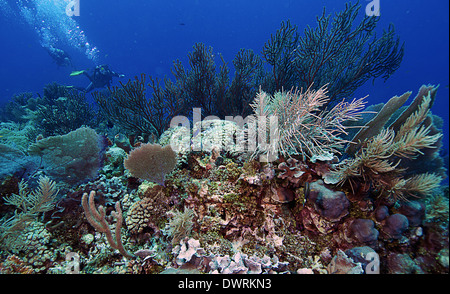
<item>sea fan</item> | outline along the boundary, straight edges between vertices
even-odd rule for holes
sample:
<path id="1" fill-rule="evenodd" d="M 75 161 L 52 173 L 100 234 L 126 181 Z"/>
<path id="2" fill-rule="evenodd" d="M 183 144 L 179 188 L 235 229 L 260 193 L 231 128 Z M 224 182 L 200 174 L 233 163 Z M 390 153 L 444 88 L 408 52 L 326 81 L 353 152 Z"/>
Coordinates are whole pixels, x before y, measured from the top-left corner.
<path id="1" fill-rule="evenodd" d="M 157 144 L 144 144 L 137 148 L 132 150 L 124 161 L 124 166 L 131 174 L 133 176 L 138 178 L 155 182 L 163 186 L 165 177 L 166 174 L 174 169 L 176 164 L 176 155 L 170 145 L 163 147 Z"/>

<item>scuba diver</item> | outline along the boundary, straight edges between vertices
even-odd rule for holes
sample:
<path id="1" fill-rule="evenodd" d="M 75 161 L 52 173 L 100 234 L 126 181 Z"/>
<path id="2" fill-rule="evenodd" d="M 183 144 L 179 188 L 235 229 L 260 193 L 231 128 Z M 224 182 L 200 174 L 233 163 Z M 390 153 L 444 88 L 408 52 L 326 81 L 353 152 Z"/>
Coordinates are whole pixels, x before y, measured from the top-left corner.
<path id="1" fill-rule="evenodd" d="M 125 75 L 114 72 L 110 70 L 108 65 L 99 65 L 94 68 L 92 75 L 88 74 L 85 70 L 71 72 L 70 76 L 76 76 L 82 74 L 86 75 L 90 79 L 90 83 L 83 91 L 89 92 L 96 88 L 101 88 L 107 86 L 109 87 L 111 83 L 113 77 L 124 77 Z"/>
<path id="2" fill-rule="evenodd" d="M 68 66 L 73 67 L 73 65 L 70 57 L 64 50 L 56 48 L 51 45 L 47 47 L 44 47 L 59 67 L 66 67 Z"/>

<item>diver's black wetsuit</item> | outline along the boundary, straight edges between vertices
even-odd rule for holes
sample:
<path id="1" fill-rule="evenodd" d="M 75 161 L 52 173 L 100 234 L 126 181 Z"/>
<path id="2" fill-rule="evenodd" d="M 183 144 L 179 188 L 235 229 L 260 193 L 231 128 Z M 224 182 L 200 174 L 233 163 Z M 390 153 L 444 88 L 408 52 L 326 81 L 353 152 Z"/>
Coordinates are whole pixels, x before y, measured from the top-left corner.
<path id="1" fill-rule="evenodd" d="M 122 77 L 125 75 L 117 73 L 110 70 L 108 65 L 100 65 L 95 68 L 93 74 L 89 75 L 86 71 L 82 73 L 84 74 L 88 77 L 91 82 L 85 90 L 86 92 L 90 92 L 92 90 L 96 88 L 101 88 L 106 86 L 110 86 L 113 77 Z"/>

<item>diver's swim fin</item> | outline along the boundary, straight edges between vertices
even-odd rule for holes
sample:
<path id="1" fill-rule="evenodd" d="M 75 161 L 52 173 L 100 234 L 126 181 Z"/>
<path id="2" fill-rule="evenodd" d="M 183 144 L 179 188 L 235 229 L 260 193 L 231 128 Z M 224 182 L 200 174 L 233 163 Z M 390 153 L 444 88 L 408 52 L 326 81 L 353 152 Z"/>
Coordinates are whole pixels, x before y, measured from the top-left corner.
<path id="1" fill-rule="evenodd" d="M 82 70 L 80 71 L 71 71 L 73 72 L 69 75 L 72 76 L 77 76 L 84 73 L 85 71 L 86 70 Z"/>

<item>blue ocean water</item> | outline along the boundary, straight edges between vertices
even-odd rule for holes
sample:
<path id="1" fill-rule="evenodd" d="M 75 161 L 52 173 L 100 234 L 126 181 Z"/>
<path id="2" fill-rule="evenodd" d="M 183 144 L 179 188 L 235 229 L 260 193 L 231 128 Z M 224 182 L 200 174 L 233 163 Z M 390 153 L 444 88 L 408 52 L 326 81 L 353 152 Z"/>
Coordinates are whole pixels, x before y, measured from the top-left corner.
<path id="1" fill-rule="evenodd" d="M 232 70 L 231 61 L 240 48 L 252 49 L 257 53 L 261 53 L 264 44 L 280 26 L 281 21 L 289 19 L 302 30 L 308 25 L 316 26 L 316 16 L 321 14 L 324 6 L 329 14 L 343 10 L 346 1 L 327 0 L 315 1 L 293 0 L 226 0 L 177 0 L 159 1 L 137 0 L 129 1 L 79 0 L 79 16 L 68 17 L 64 12 L 69 0 L 33 0 L 23 1 L 0 0 L 0 51 L 1 55 L 0 78 L 0 104 L 4 103 L 14 94 L 25 92 L 41 93 L 43 86 L 54 81 L 62 84 L 86 87 L 89 81 L 83 76 L 69 77 L 71 70 L 92 68 L 98 64 L 109 64 L 112 70 L 126 74 L 120 80 L 125 81 L 141 73 L 163 78 L 166 74 L 171 79 L 172 62 L 178 58 L 187 66 L 187 55 L 197 41 L 213 47 L 214 53 L 221 53 Z M 380 0 L 381 14 L 377 29 L 381 33 L 390 23 L 394 24 L 397 33 L 405 44 L 405 54 L 400 68 L 385 82 L 381 79 L 367 82 L 354 93 L 355 98 L 368 95 L 369 104 L 385 102 L 390 98 L 410 90 L 415 94 L 422 84 L 439 84 L 438 96 L 432 109 L 433 113 L 444 118 L 444 142 L 448 147 L 449 71 L 449 3 L 445 0 L 398 0 L 394 1 Z M 74 68 L 57 66 L 43 47 L 53 44 L 69 53 L 73 61 Z M 362 0 L 360 14 L 364 15 L 364 7 L 370 2 Z"/>

